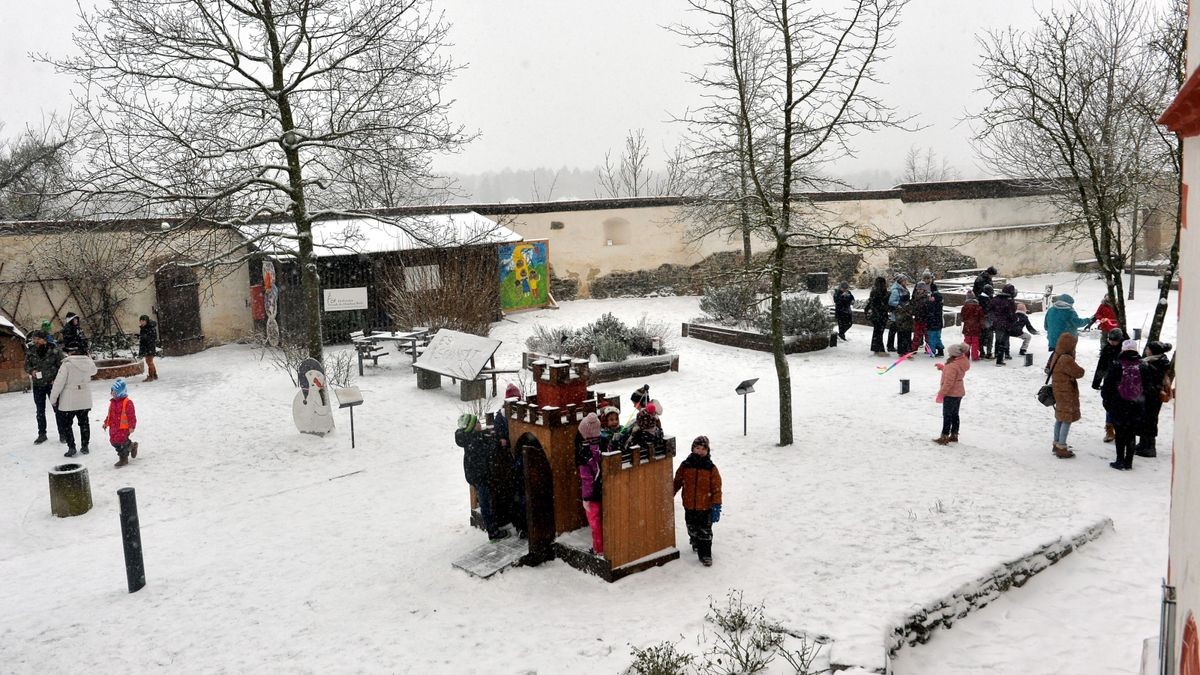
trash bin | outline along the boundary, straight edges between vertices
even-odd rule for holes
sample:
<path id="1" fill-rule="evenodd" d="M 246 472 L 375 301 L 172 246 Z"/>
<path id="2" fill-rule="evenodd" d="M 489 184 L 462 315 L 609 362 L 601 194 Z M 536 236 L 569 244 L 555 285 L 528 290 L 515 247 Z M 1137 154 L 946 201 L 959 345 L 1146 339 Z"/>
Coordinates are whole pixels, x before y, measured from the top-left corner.
<path id="1" fill-rule="evenodd" d="M 59 517 L 68 517 L 81 515 L 89 511 L 93 505 L 87 469 L 84 465 L 76 463 L 56 465 L 49 473 L 49 484 L 52 514 Z"/>
<path id="2" fill-rule="evenodd" d="M 815 273 L 808 273 L 806 276 L 806 286 L 808 291 L 814 293 L 824 293 L 829 291 L 829 273 L 819 272 Z"/>

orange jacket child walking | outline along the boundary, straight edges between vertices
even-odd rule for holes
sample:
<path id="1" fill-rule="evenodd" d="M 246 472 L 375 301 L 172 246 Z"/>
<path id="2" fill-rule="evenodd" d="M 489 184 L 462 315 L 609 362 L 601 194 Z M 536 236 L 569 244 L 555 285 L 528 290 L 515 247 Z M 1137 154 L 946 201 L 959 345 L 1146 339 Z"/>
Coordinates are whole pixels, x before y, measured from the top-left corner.
<path id="1" fill-rule="evenodd" d="M 674 479 L 674 493 L 683 492 L 682 498 L 685 511 L 685 520 L 692 548 L 696 551 L 703 566 L 712 566 L 712 524 L 718 521 L 721 513 L 722 493 L 722 483 L 720 473 L 710 458 L 710 445 L 707 437 L 699 436 L 692 442 L 691 453 L 679 466 Z"/>
<path id="2" fill-rule="evenodd" d="M 127 396 L 126 385 L 124 379 L 118 378 L 111 387 L 111 397 L 108 413 L 103 425 L 109 432 L 110 441 L 119 456 L 119 460 L 115 463 L 115 467 L 127 466 L 129 457 L 136 458 L 138 453 L 138 443 L 130 441 L 130 435 L 136 427 L 137 422 L 134 404 Z"/>

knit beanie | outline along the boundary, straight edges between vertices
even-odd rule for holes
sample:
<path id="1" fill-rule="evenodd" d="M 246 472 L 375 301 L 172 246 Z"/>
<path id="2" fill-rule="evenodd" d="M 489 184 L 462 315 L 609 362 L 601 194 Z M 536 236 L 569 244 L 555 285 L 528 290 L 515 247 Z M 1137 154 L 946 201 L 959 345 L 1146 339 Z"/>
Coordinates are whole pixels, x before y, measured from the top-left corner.
<path id="1" fill-rule="evenodd" d="M 947 350 L 947 353 L 952 357 L 962 356 L 968 353 L 969 349 L 968 345 L 961 343 L 951 345 Z"/>
<path id="2" fill-rule="evenodd" d="M 473 414 L 469 413 L 465 413 L 459 417 L 457 424 L 458 429 L 462 430 L 469 433 L 474 431 L 478 424 L 478 418 Z"/>
<path id="3" fill-rule="evenodd" d="M 709 440 L 706 436 L 701 435 L 696 437 L 693 442 L 691 446 L 693 448 L 698 445 L 699 445 L 707 449 L 711 452 Z"/>
<path id="4" fill-rule="evenodd" d="M 505 395 L 505 399 L 514 398 L 521 399 L 521 394 L 520 390 L 516 384 L 510 383 L 506 386 Z"/>
<path id="5" fill-rule="evenodd" d="M 1121 349 L 1123 351 L 1132 351 L 1136 352 L 1139 351 L 1138 346 L 1139 348 L 1138 341 L 1133 339 L 1129 339 L 1122 342 Z"/>
<path id="6" fill-rule="evenodd" d="M 1125 335 L 1124 331 L 1120 328 L 1115 328 L 1108 332 L 1107 336 L 1106 336 L 1109 341 L 1117 342 L 1125 340 Z"/>
<path id="7" fill-rule="evenodd" d="M 973 290 L 968 289 L 965 293 L 965 298 L 968 299 L 973 299 L 976 297 L 974 292 L 973 291 Z"/>
<path id="8" fill-rule="evenodd" d="M 631 394 L 631 400 L 635 406 L 640 406 L 649 401 L 649 385 L 646 384 Z"/>
<path id="9" fill-rule="evenodd" d="M 1173 347 L 1171 343 L 1166 343 L 1158 341 L 1152 341 L 1146 346 L 1149 352 L 1154 355 L 1161 355 L 1171 351 L 1172 347 Z"/>
<path id="10" fill-rule="evenodd" d="M 44 333 L 48 334 L 52 332 L 52 322 L 48 319 L 42 319 L 40 327 Z"/>
<path id="11" fill-rule="evenodd" d="M 578 426 L 578 430 L 581 436 L 585 439 L 591 440 L 599 437 L 601 432 L 601 424 L 599 418 L 595 412 L 587 414 Z"/>
<path id="12" fill-rule="evenodd" d="M 118 399 L 123 398 L 127 395 L 126 388 L 126 381 L 122 378 L 117 378 L 111 386 L 111 393 L 113 398 Z"/>

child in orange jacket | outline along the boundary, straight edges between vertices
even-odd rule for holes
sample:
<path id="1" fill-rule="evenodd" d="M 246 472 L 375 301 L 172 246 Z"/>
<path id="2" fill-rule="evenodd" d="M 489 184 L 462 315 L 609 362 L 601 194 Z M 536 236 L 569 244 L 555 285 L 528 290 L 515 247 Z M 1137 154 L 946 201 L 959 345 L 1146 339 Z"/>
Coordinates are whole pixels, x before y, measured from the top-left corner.
<path id="1" fill-rule="evenodd" d="M 115 463 L 115 467 L 127 466 L 129 457 L 137 458 L 138 443 L 130 441 L 130 435 L 136 427 L 137 422 L 134 404 L 128 397 L 125 382 L 122 378 L 118 378 L 111 387 L 111 397 L 108 413 L 103 425 L 109 432 L 110 441 L 119 456 L 119 460 Z"/>
<path id="2" fill-rule="evenodd" d="M 704 436 L 699 436 L 692 442 L 691 453 L 679 466 L 674 479 L 674 493 L 683 492 L 682 500 L 685 511 L 685 520 L 692 547 L 697 553 L 703 566 L 712 566 L 712 524 L 720 519 L 722 498 L 722 483 L 720 473 L 711 460 L 709 440 Z"/>

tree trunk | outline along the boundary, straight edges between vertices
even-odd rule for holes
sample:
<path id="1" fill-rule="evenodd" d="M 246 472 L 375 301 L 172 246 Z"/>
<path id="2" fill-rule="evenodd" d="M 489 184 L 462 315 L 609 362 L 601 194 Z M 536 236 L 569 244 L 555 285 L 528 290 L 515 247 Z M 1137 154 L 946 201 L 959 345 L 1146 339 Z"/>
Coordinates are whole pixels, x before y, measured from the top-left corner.
<path id="1" fill-rule="evenodd" d="M 752 249 L 750 216 L 748 203 L 750 191 L 749 180 L 747 173 L 746 138 L 744 126 L 739 123 L 739 176 L 740 180 L 739 201 L 739 213 L 742 231 L 744 266 L 748 273 L 752 268 Z"/>
<path id="2" fill-rule="evenodd" d="M 777 241 L 771 273 L 771 331 L 772 349 L 777 375 L 779 391 L 779 446 L 793 445 L 792 406 L 792 396 L 790 382 L 790 369 L 784 349 L 784 339 L 782 321 L 782 296 L 786 249 L 782 241 Z"/>

